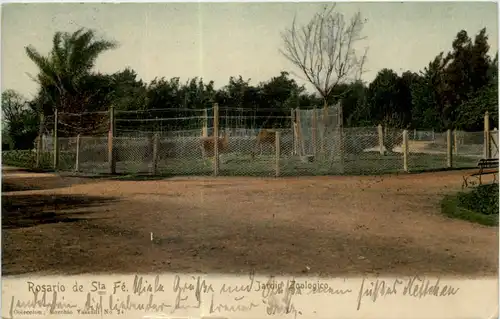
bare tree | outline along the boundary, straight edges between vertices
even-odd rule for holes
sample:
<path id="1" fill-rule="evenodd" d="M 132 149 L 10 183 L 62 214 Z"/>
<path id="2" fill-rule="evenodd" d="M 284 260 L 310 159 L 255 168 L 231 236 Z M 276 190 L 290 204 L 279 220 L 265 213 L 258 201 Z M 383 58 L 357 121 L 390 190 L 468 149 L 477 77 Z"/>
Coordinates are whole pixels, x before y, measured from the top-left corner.
<path id="1" fill-rule="evenodd" d="M 328 116 L 328 103 L 336 87 L 341 84 L 346 84 L 360 79 L 367 52 L 367 47 L 362 55 L 357 54 L 356 44 L 363 39 L 361 32 L 366 21 L 362 19 L 359 11 L 347 22 L 342 13 L 335 11 L 335 4 L 325 6 L 315 14 L 307 24 L 298 26 L 295 16 L 291 27 L 282 32 L 283 48 L 280 52 L 293 64 L 300 69 L 307 80 L 313 85 L 324 100 L 324 107 L 322 120 L 323 124 L 322 144 L 321 149 L 325 151 L 325 140 L 326 132 L 331 125 L 334 118 Z M 341 104 L 337 111 L 336 122 L 336 144 L 335 149 L 340 160 L 341 171 L 343 171 L 343 114 Z M 339 97 L 348 92 L 341 92 Z M 334 152 L 330 154 L 333 161 Z"/>
<path id="2" fill-rule="evenodd" d="M 291 27 L 282 32 L 283 48 L 280 52 L 302 72 L 306 78 L 317 90 L 323 99 L 326 106 L 333 93 L 333 89 L 340 84 L 348 83 L 358 80 L 361 76 L 367 52 L 367 47 L 362 55 L 358 55 L 355 44 L 364 39 L 360 34 L 366 21 L 361 18 L 359 11 L 347 22 L 342 13 L 335 11 L 335 5 L 326 6 L 317 13 L 313 17 L 307 24 L 298 27 L 295 16 Z"/>

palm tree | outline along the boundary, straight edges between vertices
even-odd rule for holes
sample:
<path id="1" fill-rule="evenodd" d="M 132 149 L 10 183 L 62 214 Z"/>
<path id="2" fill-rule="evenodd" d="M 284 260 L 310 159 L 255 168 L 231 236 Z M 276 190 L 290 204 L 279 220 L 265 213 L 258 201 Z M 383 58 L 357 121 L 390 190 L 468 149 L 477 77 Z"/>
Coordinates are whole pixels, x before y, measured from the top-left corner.
<path id="1" fill-rule="evenodd" d="M 82 96 L 78 96 L 78 88 L 83 78 L 90 75 L 91 70 L 94 65 L 97 58 L 100 54 L 117 46 L 115 42 L 100 39 L 96 39 L 95 32 L 92 30 L 82 28 L 72 33 L 64 32 L 56 32 L 52 40 L 53 44 L 52 48 L 47 56 L 40 54 L 34 47 L 30 45 L 25 48 L 27 56 L 40 68 L 37 77 L 33 79 L 40 84 L 40 88 L 36 103 L 38 107 L 40 119 L 39 129 L 38 148 L 41 149 L 41 136 L 45 130 L 45 121 L 46 117 L 52 115 L 55 109 L 63 111 L 71 110 L 75 107 L 87 107 L 81 100 Z"/>
<path id="2" fill-rule="evenodd" d="M 104 40 L 97 40 L 94 31 L 82 28 L 72 33 L 64 32 L 56 32 L 53 38 L 53 44 L 52 49 L 47 56 L 43 56 L 31 45 L 26 47 L 26 52 L 29 58 L 36 64 L 39 69 L 39 73 L 35 79 L 40 85 L 42 89 L 50 96 L 55 108 L 64 110 L 71 107 L 71 103 L 66 103 L 78 93 L 78 87 L 80 82 L 84 77 L 89 75 L 91 70 L 94 65 L 97 58 L 100 54 L 117 46 L 115 42 Z"/>

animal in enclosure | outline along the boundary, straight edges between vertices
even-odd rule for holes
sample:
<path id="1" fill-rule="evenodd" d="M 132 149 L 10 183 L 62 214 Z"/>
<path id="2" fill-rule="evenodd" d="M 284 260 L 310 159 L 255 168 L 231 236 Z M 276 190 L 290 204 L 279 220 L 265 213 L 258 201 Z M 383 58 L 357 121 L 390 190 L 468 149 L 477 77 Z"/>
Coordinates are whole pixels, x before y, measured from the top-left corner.
<path id="1" fill-rule="evenodd" d="M 275 151 L 276 134 L 276 130 L 270 129 L 263 129 L 261 130 L 260 130 L 256 138 L 256 143 L 254 148 L 251 153 L 252 158 L 254 158 L 257 151 L 260 147 L 260 153 L 262 156 L 262 154 L 264 147 L 268 147 L 270 146 L 274 153 L 276 150 Z"/>
<path id="2" fill-rule="evenodd" d="M 213 136 L 209 136 L 207 137 L 201 137 L 203 157 L 213 157 L 215 152 L 215 137 Z M 218 138 L 217 143 L 218 152 L 221 154 L 227 152 L 229 143 L 229 133 L 225 131 L 223 136 Z"/>

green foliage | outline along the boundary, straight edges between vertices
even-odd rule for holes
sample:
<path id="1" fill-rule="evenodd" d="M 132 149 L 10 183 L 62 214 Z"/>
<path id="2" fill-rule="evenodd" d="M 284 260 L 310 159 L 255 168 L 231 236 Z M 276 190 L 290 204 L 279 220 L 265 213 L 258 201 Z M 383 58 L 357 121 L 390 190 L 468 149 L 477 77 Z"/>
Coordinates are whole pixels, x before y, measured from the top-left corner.
<path id="1" fill-rule="evenodd" d="M 400 96 L 399 77 L 394 71 L 388 69 L 384 69 L 379 71 L 376 77 L 369 86 L 368 91 L 368 102 L 373 112 L 375 121 L 384 126 L 397 127 L 401 127 L 403 124 L 403 109 L 399 100 Z"/>
<path id="2" fill-rule="evenodd" d="M 459 205 L 467 209 L 475 211 L 486 215 L 499 214 L 499 187 L 497 183 L 486 185 L 481 185 L 474 189 L 470 192 L 464 193 L 459 194 L 458 198 L 459 200 Z"/>
<path id="3" fill-rule="evenodd" d="M 13 150 L 9 151 L 2 151 L 2 164 L 7 165 L 31 169 L 36 167 L 36 152 L 31 150 Z M 42 153 L 40 159 L 40 168 L 50 168 L 52 164 L 52 153 Z"/>
<path id="4" fill-rule="evenodd" d="M 33 143 L 37 135 L 39 120 L 38 115 L 32 104 L 28 103 L 20 94 L 12 90 L 7 90 L 2 93 L 2 109 L 3 117 L 2 140 L 3 146 L 8 146 L 8 149 L 33 149 Z"/>
<path id="5" fill-rule="evenodd" d="M 25 48 L 27 56 L 33 61 L 40 71 L 34 79 L 39 85 L 38 96 L 33 100 L 38 112 L 46 117 L 52 115 L 56 109 L 60 112 L 78 113 L 106 109 L 108 108 L 112 91 L 112 83 L 109 77 L 91 72 L 97 58 L 100 54 L 117 46 L 114 42 L 97 38 L 93 30 L 86 30 L 82 28 L 72 33 L 64 32 L 56 32 L 53 37 L 52 47 L 48 55 L 44 56 L 36 49 L 30 45 Z M 88 120 L 82 124 L 94 126 L 99 123 L 100 119 Z M 68 132 L 69 136 L 79 134 L 78 128 Z M 82 127 L 81 123 L 74 123 L 73 127 Z M 44 123 L 40 124 L 42 131 Z"/>
<path id="6" fill-rule="evenodd" d="M 486 225 L 494 226 L 498 226 L 499 206 L 499 187 L 497 183 L 486 185 L 481 185 L 468 192 L 461 192 L 455 195 L 449 195 L 444 198 L 441 203 L 442 212 L 446 215 L 452 217 L 471 221 Z"/>
<path id="7" fill-rule="evenodd" d="M 2 151 L 2 164 L 7 165 L 31 169 L 53 169 L 53 153 L 48 152 L 44 152 L 40 154 L 40 166 L 36 168 L 36 151 L 30 150 L 11 150 L 7 151 Z M 75 154 L 71 153 L 59 153 L 59 162 L 58 169 L 70 169 L 74 167 L 75 163 Z"/>
<path id="8" fill-rule="evenodd" d="M 497 127 L 498 123 L 498 85 L 491 85 L 491 84 L 482 88 L 477 92 L 471 95 L 470 99 L 461 104 L 459 108 L 459 113 L 455 122 L 455 127 L 460 130 L 469 131 L 479 131 L 483 129 L 485 112 L 488 111 L 490 115 L 490 128 Z"/>

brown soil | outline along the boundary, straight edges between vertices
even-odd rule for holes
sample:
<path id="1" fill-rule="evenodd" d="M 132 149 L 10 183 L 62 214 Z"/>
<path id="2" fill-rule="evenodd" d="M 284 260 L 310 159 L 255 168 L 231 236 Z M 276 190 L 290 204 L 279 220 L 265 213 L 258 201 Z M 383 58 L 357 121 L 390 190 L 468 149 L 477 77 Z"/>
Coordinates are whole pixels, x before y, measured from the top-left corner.
<path id="1" fill-rule="evenodd" d="M 2 269 L 4 275 L 36 273 L 40 275 L 53 274 L 160 272 L 240 273 L 253 270 L 259 274 L 301 274 L 310 266 L 309 275 L 410 274 L 442 274 L 473 277 L 498 274 L 498 229 L 440 216 L 439 202 L 444 194 L 459 190 L 465 171 L 370 177 L 316 177 L 277 179 L 265 178 L 179 178 L 150 181 L 123 181 L 69 177 L 25 172 L 11 168 L 4 168 L 2 186 Z"/>

